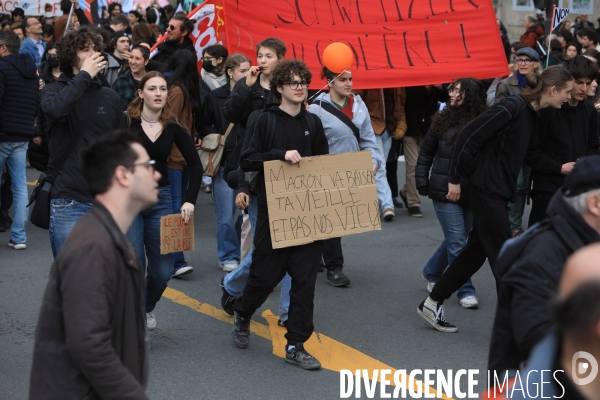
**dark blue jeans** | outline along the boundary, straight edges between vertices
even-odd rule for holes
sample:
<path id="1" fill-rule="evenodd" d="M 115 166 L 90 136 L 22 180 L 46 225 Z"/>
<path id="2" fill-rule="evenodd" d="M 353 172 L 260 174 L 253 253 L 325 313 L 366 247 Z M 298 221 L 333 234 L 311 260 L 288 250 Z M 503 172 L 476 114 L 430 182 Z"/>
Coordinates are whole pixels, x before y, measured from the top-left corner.
<path id="1" fill-rule="evenodd" d="M 185 193 L 184 187 L 187 187 L 187 180 L 184 180 L 184 170 L 168 169 L 173 212 L 171 213 L 179 214 L 182 206 Z M 174 263 L 173 272 L 183 267 L 187 266 L 187 263 L 182 252 L 177 252 L 172 254 Z"/>
<path id="2" fill-rule="evenodd" d="M 141 266 L 146 271 L 147 281 L 146 306 L 146 312 L 150 312 L 154 310 L 156 304 L 160 299 L 171 277 L 173 269 L 173 258 L 172 254 L 160 254 L 160 217 L 167 215 L 172 214 L 172 205 L 170 187 L 161 187 L 159 190 L 158 203 L 151 208 L 143 211 L 135 218 L 127 233 L 127 235 L 135 250 Z M 146 255 L 148 260 L 146 269 Z"/>
<path id="3" fill-rule="evenodd" d="M 55 259 L 60 249 L 66 240 L 70 232 L 79 219 L 86 213 L 91 211 L 92 203 L 80 202 L 71 199 L 57 198 L 52 198 L 50 204 L 50 215 L 49 232 L 51 247 Z"/>

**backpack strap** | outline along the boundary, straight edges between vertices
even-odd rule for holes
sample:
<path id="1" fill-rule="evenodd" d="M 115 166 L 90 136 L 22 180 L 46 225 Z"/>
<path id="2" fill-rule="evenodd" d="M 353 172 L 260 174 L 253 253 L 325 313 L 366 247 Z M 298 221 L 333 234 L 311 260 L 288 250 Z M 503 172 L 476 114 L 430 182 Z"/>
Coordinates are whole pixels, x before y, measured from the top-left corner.
<path id="1" fill-rule="evenodd" d="M 348 116 L 343 113 L 335 106 L 327 102 L 323 102 L 321 99 L 312 103 L 319 106 L 328 112 L 336 117 L 351 129 L 358 143 L 360 144 L 360 130 L 352 121 Z"/>

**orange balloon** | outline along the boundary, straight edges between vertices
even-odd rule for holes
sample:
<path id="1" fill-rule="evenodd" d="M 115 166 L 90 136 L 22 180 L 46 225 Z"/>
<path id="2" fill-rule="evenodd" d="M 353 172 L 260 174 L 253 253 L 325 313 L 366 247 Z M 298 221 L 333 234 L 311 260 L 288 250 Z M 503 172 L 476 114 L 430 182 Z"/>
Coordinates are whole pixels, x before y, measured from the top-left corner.
<path id="1" fill-rule="evenodd" d="M 351 68 L 353 60 L 353 53 L 349 46 L 340 42 L 335 42 L 326 47 L 323 54 L 323 63 L 327 69 L 334 73 L 340 73 Z"/>

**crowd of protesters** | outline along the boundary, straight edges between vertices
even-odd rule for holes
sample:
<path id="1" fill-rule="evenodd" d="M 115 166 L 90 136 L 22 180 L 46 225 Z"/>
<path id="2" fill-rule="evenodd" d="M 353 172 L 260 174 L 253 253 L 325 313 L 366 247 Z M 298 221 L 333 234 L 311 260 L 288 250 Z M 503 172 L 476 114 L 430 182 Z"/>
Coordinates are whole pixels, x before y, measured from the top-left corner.
<path id="1" fill-rule="evenodd" d="M 445 239 L 421 268 L 429 294 L 416 311 L 440 332 L 456 332 L 459 328 L 446 320 L 443 303 L 455 292 L 462 308 L 475 310 L 480 305 L 471 278 L 487 260 L 496 282 L 498 303 L 489 356 L 489 368 L 500 373 L 517 371 L 538 346 L 557 346 L 556 326 L 565 338 L 571 338 L 568 312 L 578 300 L 572 285 L 562 289 L 553 320 L 550 303 L 556 296 L 566 260 L 582 247 L 600 241 L 600 92 L 599 87 L 600 35 L 584 13 L 576 23 L 566 22 L 546 36 L 542 13 L 523 18 L 525 31 L 518 42 L 510 43 L 505 27 L 497 21 L 511 74 L 482 82 L 467 76 L 443 85 L 354 90 L 352 72 L 312 71 L 301 61 L 286 60 L 286 44 L 278 38 L 266 38 L 256 45 L 256 61 L 217 44 L 207 47 L 197 56 L 190 36 L 195 24 L 183 13 L 157 5 L 123 14 L 119 3 L 110 3 L 98 25 L 88 20 L 76 1 L 61 0 L 62 16 L 29 17 L 19 8 L 2 18 L 0 34 L 0 171 L 2 178 L 0 205 L 0 232 L 10 231 L 8 245 L 18 251 L 27 249 L 26 161 L 52 178 L 49 223 L 50 244 L 55 258 L 36 333 L 31 398 L 96 395 L 99 399 L 130 392 L 130 398 L 145 398 L 144 387 L 147 381 L 147 331 L 157 328 L 156 306 L 172 277 L 179 278 L 194 272 L 182 253 L 160 254 L 159 221 L 165 215 L 179 213 L 187 224 L 192 218 L 201 186 L 214 197 L 216 221 L 217 266 L 226 273 L 221 280 L 223 310 L 234 317 L 233 342 L 242 349 L 250 345 L 250 320 L 272 291 L 281 282 L 279 324 L 287 330 L 286 361 L 306 369 L 320 369 L 320 363 L 303 346 L 313 332 L 313 298 L 318 272 L 326 270 L 325 281 L 335 287 L 349 286 L 340 237 L 276 250 L 272 249 L 262 163 L 276 159 L 297 165 L 303 157 L 370 150 L 382 221 L 391 222 L 403 207 L 410 217 L 422 218 L 421 197 L 430 198 Z M 206 136 L 216 133 L 225 135 L 223 160 L 217 170 L 204 174 L 199 155 Z M 316 72 L 328 88 L 308 103 L 308 87 Z M 581 292 L 585 302 L 600 303 L 593 285 Z M 397 175 L 399 155 L 404 156 L 406 174 L 402 188 Z M 528 202 L 533 202 L 528 222 L 522 219 Z M 165 40 L 151 53 L 152 47 L 164 32 Z M 63 294 L 73 305 L 60 303 Z"/>

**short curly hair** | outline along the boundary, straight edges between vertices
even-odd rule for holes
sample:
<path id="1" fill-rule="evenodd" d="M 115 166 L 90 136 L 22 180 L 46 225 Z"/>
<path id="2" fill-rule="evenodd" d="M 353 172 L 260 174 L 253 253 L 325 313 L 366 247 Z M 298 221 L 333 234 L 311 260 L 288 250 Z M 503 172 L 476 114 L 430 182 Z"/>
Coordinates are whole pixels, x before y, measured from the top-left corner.
<path id="1" fill-rule="evenodd" d="M 285 60 L 278 63 L 272 73 L 270 81 L 270 89 L 273 96 L 279 101 L 281 101 L 281 93 L 278 92 L 278 87 L 282 87 L 286 84 L 288 84 L 294 75 L 299 76 L 301 80 L 310 83 L 312 76 L 312 74 L 305 63 L 301 61 L 289 60 Z"/>
<path id="2" fill-rule="evenodd" d="M 102 39 L 96 34 L 87 30 L 77 30 L 69 33 L 58 41 L 57 46 L 58 59 L 61 72 L 70 77 L 74 75 L 73 70 L 73 66 L 78 64 L 79 60 L 77 55 L 77 51 L 83 51 L 92 46 L 95 52 L 102 52 Z"/>

